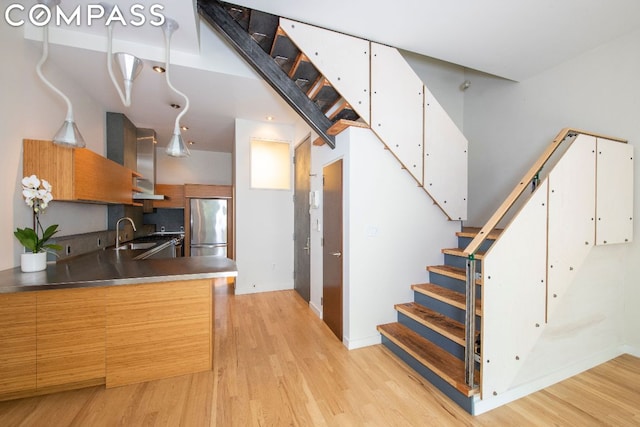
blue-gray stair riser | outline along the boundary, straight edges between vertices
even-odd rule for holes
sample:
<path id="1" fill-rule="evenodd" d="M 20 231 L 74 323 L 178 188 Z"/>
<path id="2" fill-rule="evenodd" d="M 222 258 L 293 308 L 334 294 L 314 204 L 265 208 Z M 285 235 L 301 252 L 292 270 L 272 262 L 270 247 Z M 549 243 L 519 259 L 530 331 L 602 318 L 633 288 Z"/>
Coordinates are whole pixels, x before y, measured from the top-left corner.
<path id="1" fill-rule="evenodd" d="M 451 277 L 439 274 L 440 273 L 429 272 L 429 279 L 430 283 L 435 284 L 448 289 L 464 294 L 466 291 L 466 283 L 462 280 L 451 278 Z M 476 285 L 476 298 L 480 297 L 482 289 L 480 285 Z"/>
<path id="2" fill-rule="evenodd" d="M 445 337 L 422 324 L 399 312 L 398 315 L 398 322 L 408 327 L 415 332 L 453 355 L 459 359 L 464 361 L 464 347 L 457 343 Z"/>
<path id="3" fill-rule="evenodd" d="M 412 356 L 407 353 L 383 335 L 382 336 L 382 343 L 388 348 L 397 356 L 413 369 L 426 379 L 443 393 L 464 409 L 471 414 L 473 414 L 473 397 L 466 397 L 448 383 L 419 362 Z"/>
<path id="4" fill-rule="evenodd" d="M 414 291 L 414 300 L 415 302 L 452 319 L 464 324 L 465 320 L 465 311 L 416 291 Z M 480 316 L 476 316 L 476 330 L 480 331 Z"/>
<path id="5" fill-rule="evenodd" d="M 468 245 L 472 240 L 471 238 L 463 237 L 458 237 L 458 248 L 465 249 Z M 485 240 L 480 246 L 478 250 L 482 252 L 487 251 L 494 241 L 495 240 Z"/>
<path id="6" fill-rule="evenodd" d="M 437 273 L 433 272 L 429 272 L 429 282 L 440 286 L 449 289 L 453 290 L 457 292 L 464 293 L 465 291 L 465 282 L 462 280 L 456 279 Z"/>
<path id="7" fill-rule="evenodd" d="M 466 264 L 467 258 L 446 254 L 444 254 L 444 264 L 455 267 L 464 269 L 466 272 Z M 476 259 L 476 271 L 481 273 L 481 261 Z"/>

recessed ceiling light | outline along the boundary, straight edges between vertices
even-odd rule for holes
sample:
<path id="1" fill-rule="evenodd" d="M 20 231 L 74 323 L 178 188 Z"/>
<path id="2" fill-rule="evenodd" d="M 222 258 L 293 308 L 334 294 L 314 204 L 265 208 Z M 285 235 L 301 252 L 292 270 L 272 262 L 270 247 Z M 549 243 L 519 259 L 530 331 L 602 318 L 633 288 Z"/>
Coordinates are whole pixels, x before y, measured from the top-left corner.
<path id="1" fill-rule="evenodd" d="M 273 121 L 274 119 L 274 117 L 272 116 L 267 116 L 266 119 L 268 121 Z"/>
<path id="2" fill-rule="evenodd" d="M 193 141 L 188 141 L 189 146 L 190 145 L 192 145 L 197 144 Z"/>
<path id="3" fill-rule="evenodd" d="M 158 73 L 164 73 L 166 72 L 165 68 L 157 65 L 152 67 L 153 70 Z"/>
<path id="4" fill-rule="evenodd" d="M 188 130 L 189 128 L 187 126 L 183 125 L 181 125 L 180 129 L 184 131 Z"/>
<path id="5" fill-rule="evenodd" d="M 175 109 L 179 109 L 182 107 L 179 104 L 173 103 L 169 105 L 171 106 L 171 107 Z"/>

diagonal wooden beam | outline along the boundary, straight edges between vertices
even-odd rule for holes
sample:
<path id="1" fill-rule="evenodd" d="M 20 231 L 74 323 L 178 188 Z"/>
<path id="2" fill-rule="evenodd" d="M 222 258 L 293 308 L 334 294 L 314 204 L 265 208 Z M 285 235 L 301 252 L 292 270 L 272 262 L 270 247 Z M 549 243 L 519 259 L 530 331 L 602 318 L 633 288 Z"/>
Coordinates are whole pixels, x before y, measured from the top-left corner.
<path id="1" fill-rule="evenodd" d="M 234 47 L 239 54 L 266 80 L 305 121 L 331 148 L 335 148 L 335 137 L 328 134 L 327 130 L 331 127 L 332 123 L 313 102 L 308 98 L 267 53 L 266 54 L 244 29 L 237 23 L 233 19 L 219 1 L 213 0 L 198 0 L 198 6 L 199 14 Z"/>

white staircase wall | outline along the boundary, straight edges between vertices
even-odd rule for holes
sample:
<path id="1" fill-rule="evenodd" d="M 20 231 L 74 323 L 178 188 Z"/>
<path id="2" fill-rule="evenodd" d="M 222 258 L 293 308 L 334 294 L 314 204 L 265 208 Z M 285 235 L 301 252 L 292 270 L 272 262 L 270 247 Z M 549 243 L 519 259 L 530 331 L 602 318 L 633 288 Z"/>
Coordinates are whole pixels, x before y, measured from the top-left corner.
<path id="1" fill-rule="evenodd" d="M 309 59 L 320 72 L 362 118 L 419 185 L 423 187 L 448 218 L 454 220 L 465 220 L 467 216 L 467 141 L 459 129 L 398 50 L 394 48 L 294 21 L 280 18 L 280 26 L 291 40 Z"/>
<path id="2" fill-rule="evenodd" d="M 423 183 L 423 108 L 424 101 L 423 90 L 423 83 L 406 61 L 400 54 L 397 49 L 371 42 L 371 128 L 379 137 L 420 185 Z"/>
<path id="3" fill-rule="evenodd" d="M 596 184 L 598 197 L 596 211 L 597 218 L 596 231 L 596 245 L 608 245 L 618 243 L 627 243 L 632 241 L 633 233 L 633 146 L 626 144 L 621 144 L 614 141 L 598 138 L 597 143 L 597 163 L 598 171 Z"/>
<path id="4" fill-rule="evenodd" d="M 467 220 L 467 180 L 468 141 L 438 101 L 425 85 L 424 88 L 425 97 L 424 108 L 424 188 L 450 219 L 461 220 Z"/>
<path id="5" fill-rule="evenodd" d="M 622 305 L 622 293 L 610 292 L 605 284 L 624 265 L 610 262 L 611 258 L 606 252 L 623 251 L 622 245 L 594 245 L 597 235 L 630 242 L 631 221 L 633 170 L 632 148 L 626 144 L 583 135 L 579 135 L 536 191 L 517 214 L 485 256 L 483 268 L 482 391 L 482 408 L 489 408 L 511 400 L 568 377 L 620 354 L 616 348 L 622 341 L 620 323 L 623 313 L 611 309 Z M 597 222 L 596 206 L 601 206 L 603 214 Z M 613 217 L 621 224 L 609 224 Z M 546 323 L 539 316 L 546 311 Z"/>
<path id="6" fill-rule="evenodd" d="M 482 312 L 481 395 L 483 400 L 499 395 L 509 389 L 522 368 L 545 324 L 546 268 L 546 239 L 539 237 L 546 235 L 547 225 L 547 182 L 544 181 L 487 253 L 483 261 Z"/>
<path id="7" fill-rule="evenodd" d="M 460 230 L 460 222 L 448 220 L 407 173 L 399 168 L 397 162 L 387 151 L 377 137 L 369 129 L 349 128 L 336 137 L 336 150 L 325 145 L 312 147 L 311 189 L 322 193 L 322 167 L 342 157 L 344 163 L 343 177 L 344 191 L 344 300 L 344 345 L 350 349 L 381 343 L 381 338 L 376 329 L 377 325 L 396 321 L 398 316 L 392 304 L 413 301 L 413 292 L 408 284 L 428 282 L 428 273 L 424 266 L 442 263 L 440 248 L 456 246 L 455 232 Z M 311 209 L 311 306 L 321 314 L 322 278 L 322 205 L 317 209 Z"/>
<path id="8" fill-rule="evenodd" d="M 370 124 L 370 101 L 369 90 L 370 86 L 369 73 L 369 41 L 283 18 L 280 18 L 280 26 L 301 51 L 305 53 L 313 65 L 330 81 L 332 85 L 366 123 Z"/>
<path id="9" fill-rule="evenodd" d="M 596 137 L 579 134 L 560 161 L 548 175 L 549 187 L 548 273 L 548 285 L 547 302 L 548 319 L 553 319 L 553 314 L 570 284 L 574 281 L 577 273 L 594 243 L 595 236 L 596 172 Z"/>

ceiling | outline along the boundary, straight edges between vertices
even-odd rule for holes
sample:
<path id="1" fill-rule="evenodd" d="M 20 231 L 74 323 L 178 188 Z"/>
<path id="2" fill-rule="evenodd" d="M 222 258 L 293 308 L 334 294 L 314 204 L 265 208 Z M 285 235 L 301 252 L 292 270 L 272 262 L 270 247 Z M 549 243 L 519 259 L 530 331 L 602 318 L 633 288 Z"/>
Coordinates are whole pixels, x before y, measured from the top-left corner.
<path id="1" fill-rule="evenodd" d="M 389 45 L 516 81 L 525 79 L 609 41 L 640 28 L 640 2 L 636 0 L 482 0 L 459 0 L 445 2 L 441 0 L 397 0 L 393 2 L 364 0 L 326 0 L 319 2 L 292 0 L 235 0 L 237 4 Z M 51 26 L 51 45 L 50 61 L 63 70 L 109 111 L 124 112 L 138 127 L 156 128 L 161 146 L 169 140 L 177 112 L 168 106 L 173 102 L 184 105 L 184 100 L 170 91 L 164 83 L 164 76 L 151 71 L 151 65 L 164 63 L 165 48 L 162 30 L 149 24 L 154 18 L 148 13 L 152 5 L 159 4 L 165 8 L 160 13 L 176 20 L 181 28 L 172 36 L 170 78 L 175 87 L 189 96 L 191 106 L 181 122 L 189 127 L 183 138 L 197 142 L 191 149 L 231 152 L 233 143 L 234 118 L 264 120 L 271 115 L 278 124 L 300 122 L 299 117 L 197 16 L 195 0 L 140 0 L 135 2 L 112 0 L 121 9 L 126 20 L 132 19 L 129 9 L 132 4 L 141 4 L 148 19 L 144 26 L 114 24 L 114 50 L 131 52 L 145 60 L 145 68 L 134 84 L 132 107 L 123 107 L 106 71 L 106 31 L 103 19 L 94 21 L 92 25 L 68 25 L 63 28 Z M 33 40 L 34 48 L 39 49 L 42 29 L 25 24 L 25 38 Z M 86 13 L 87 1 L 62 0 L 61 7 L 67 13 L 79 6 L 82 14 Z M 35 0 L 23 3 L 28 10 Z"/>

